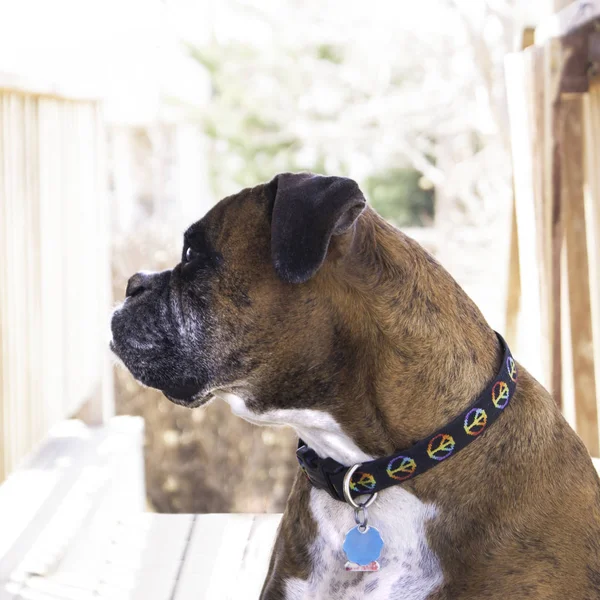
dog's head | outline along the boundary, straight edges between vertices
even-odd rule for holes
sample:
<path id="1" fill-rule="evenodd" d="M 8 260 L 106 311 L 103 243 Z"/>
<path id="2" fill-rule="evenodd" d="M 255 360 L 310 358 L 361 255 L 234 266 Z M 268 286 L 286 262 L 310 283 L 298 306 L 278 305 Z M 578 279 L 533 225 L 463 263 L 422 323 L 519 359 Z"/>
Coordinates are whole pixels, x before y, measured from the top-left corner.
<path id="1" fill-rule="evenodd" d="M 125 303 L 113 313 L 111 347 L 139 382 L 163 391 L 173 402 L 195 408 L 217 395 L 229 402 L 235 413 L 253 422 L 293 425 L 311 446 L 320 440 L 323 453 L 337 450 L 319 432 L 347 434 L 364 452 L 384 454 L 427 434 L 453 416 L 494 373 L 497 366 L 497 340 L 479 311 L 449 275 L 423 248 L 379 217 L 367 204 L 357 184 L 348 178 L 282 173 L 271 181 L 222 200 L 185 233 L 181 262 L 168 272 L 135 274 L 128 283 Z"/>
<path id="2" fill-rule="evenodd" d="M 317 380 L 322 394 L 336 359 L 336 349 L 332 341 L 336 320 L 331 299 L 319 297 L 314 284 L 316 277 L 343 259 L 353 235 L 353 228 L 365 207 L 365 199 L 356 183 L 348 178 L 285 173 L 277 176 L 270 183 L 245 190 L 223 200 L 185 232 L 181 262 L 171 270 L 155 273 L 137 272 L 128 282 L 125 302 L 113 313 L 111 348 L 139 382 L 162 391 L 174 402 L 192 407 L 205 403 L 217 388 L 239 393 L 258 410 L 267 410 L 285 402 L 285 384 L 278 394 L 268 394 L 262 383 L 288 373 L 288 385 L 299 384 L 295 376 L 312 370 L 311 381 Z"/>

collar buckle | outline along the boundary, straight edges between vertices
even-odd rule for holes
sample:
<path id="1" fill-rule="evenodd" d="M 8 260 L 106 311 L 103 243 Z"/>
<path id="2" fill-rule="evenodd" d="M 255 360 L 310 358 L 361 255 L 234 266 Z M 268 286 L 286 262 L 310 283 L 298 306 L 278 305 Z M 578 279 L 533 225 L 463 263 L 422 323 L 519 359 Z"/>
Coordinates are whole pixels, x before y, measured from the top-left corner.
<path id="1" fill-rule="evenodd" d="M 309 447 L 300 439 L 296 455 L 301 468 L 313 486 L 326 491 L 336 500 L 345 501 L 343 487 L 343 477 L 347 469 L 329 457 L 321 459 L 312 448 Z"/>

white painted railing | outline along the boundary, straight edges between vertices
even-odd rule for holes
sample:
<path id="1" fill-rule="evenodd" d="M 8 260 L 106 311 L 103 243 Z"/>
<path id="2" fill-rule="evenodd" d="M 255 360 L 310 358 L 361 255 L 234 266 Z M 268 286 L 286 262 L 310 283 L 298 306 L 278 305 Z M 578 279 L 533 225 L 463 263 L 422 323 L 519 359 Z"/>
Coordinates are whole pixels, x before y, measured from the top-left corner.
<path id="1" fill-rule="evenodd" d="M 104 159 L 105 130 L 99 102 L 93 99 L 60 96 L 55 89 L 41 86 L 25 86 L 0 73 L 0 342 L 2 350 L 0 361 L 0 481 L 41 440 L 52 425 L 81 409 L 86 402 L 89 421 L 102 421 L 112 407 L 111 371 L 107 360 L 105 331 L 110 304 L 109 224 Z"/>

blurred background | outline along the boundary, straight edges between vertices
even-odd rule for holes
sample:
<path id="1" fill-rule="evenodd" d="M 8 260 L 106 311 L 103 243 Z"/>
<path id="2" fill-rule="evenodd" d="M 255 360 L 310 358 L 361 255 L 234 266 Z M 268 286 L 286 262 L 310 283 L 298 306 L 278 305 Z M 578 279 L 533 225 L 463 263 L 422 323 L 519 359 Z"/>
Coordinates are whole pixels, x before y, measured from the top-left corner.
<path id="1" fill-rule="evenodd" d="M 54 425 L 74 416 L 95 427 L 109 422 L 113 414 L 143 417 L 143 452 L 147 508 L 161 513 L 282 512 L 296 468 L 293 431 L 255 427 L 236 418 L 219 401 L 194 412 L 174 405 L 157 392 L 138 386 L 127 372 L 113 368 L 106 351 L 110 308 L 123 299 L 127 279 L 139 269 L 162 270 L 179 262 L 183 231 L 223 196 L 267 180 L 282 171 L 308 171 L 356 178 L 374 208 L 432 252 L 476 301 L 493 327 L 521 346 L 520 360 L 548 386 L 553 380 L 541 344 L 554 344 L 540 319 L 540 293 L 534 303 L 512 299 L 509 292 L 535 284 L 523 269 L 537 269 L 537 251 L 519 259 L 517 241 L 538 236 L 530 220 L 516 233 L 511 150 L 534 117 L 512 118 L 506 82 L 505 57 L 526 47 L 533 28 L 569 2 L 510 0 L 375 0 L 368 2 L 297 0 L 250 2 L 239 0 L 166 0 L 26 1 L 0 4 L 0 236 L 2 349 L 0 479 L 8 475 L 45 440 Z M 516 161 L 531 174 L 536 166 Z"/>

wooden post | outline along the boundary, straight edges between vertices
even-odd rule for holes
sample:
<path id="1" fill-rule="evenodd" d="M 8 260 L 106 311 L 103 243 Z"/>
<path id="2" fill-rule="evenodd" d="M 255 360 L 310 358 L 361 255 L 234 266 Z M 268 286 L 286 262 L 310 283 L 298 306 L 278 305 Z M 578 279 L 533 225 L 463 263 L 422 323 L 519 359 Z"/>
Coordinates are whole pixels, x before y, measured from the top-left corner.
<path id="1" fill-rule="evenodd" d="M 597 410 L 600 403 L 600 81 L 596 80 L 591 82 L 589 93 L 583 99 L 583 112 L 585 147 L 585 178 L 584 197 L 590 293 L 591 325 L 594 363 L 595 367 L 596 400 Z"/>
<path id="2" fill-rule="evenodd" d="M 562 408 L 562 356 L 561 333 L 561 260 L 563 236 L 563 221 L 561 197 L 561 156 L 559 141 L 561 125 L 560 120 L 560 102 L 561 82 L 563 73 L 564 59 L 560 40 L 552 39 L 545 45 L 544 80 L 545 95 L 544 102 L 544 127 L 545 139 L 543 159 L 544 163 L 544 218 L 547 228 L 544 241 L 545 245 L 545 253 L 549 260 L 548 265 L 549 290 L 548 294 L 549 326 L 548 342 L 550 350 L 550 389 L 558 405 Z"/>
<path id="3" fill-rule="evenodd" d="M 513 205 L 511 211 L 511 237 L 509 249 L 509 264 L 507 288 L 506 315 L 506 336 L 510 346 L 517 349 L 518 331 L 518 319 L 521 308 L 521 275 L 519 261 L 519 250 L 516 207 L 514 198 L 515 194 L 513 185 Z"/>
<path id="4" fill-rule="evenodd" d="M 599 457 L 598 431 L 592 326 L 584 199 L 584 143 L 582 127 L 583 123 L 583 101 L 581 95 L 562 97 L 560 106 L 561 116 L 561 134 L 559 139 L 561 152 L 562 174 L 561 190 L 564 225 L 570 332 L 569 344 L 571 355 L 573 390 L 577 431 L 592 455 Z"/>
<path id="5" fill-rule="evenodd" d="M 536 187 L 533 174 L 533 169 L 535 135 L 532 128 L 534 109 L 531 102 L 534 95 L 532 91 L 534 58 L 533 49 L 529 49 L 523 52 L 508 55 L 505 60 L 505 66 L 510 132 L 512 146 L 514 193 L 514 206 L 516 225 L 516 238 L 513 243 L 513 248 L 518 248 L 518 269 L 521 293 L 518 315 L 508 315 L 508 322 L 514 321 L 518 323 L 519 334 L 516 341 L 510 340 L 515 348 L 516 354 L 526 361 L 527 367 L 543 384 L 548 385 L 547 375 L 539 349 L 543 346 L 541 315 L 540 282 L 543 275 L 538 257 L 537 247 L 538 231 L 540 223 L 536 216 Z M 517 272 L 515 263 L 511 262 L 511 287 Z"/>
<path id="6" fill-rule="evenodd" d="M 549 48 L 531 47 L 522 52 L 507 56 L 505 63 L 512 147 L 517 239 L 519 261 L 521 296 L 519 305 L 517 354 L 523 356 L 531 372 L 555 394 L 556 401 L 560 403 L 560 350 L 559 346 L 560 332 L 556 330 L 556 314 L 559 307 L 560 286 L 555 283 L 560 271 L 553 259 L 555 248 L 560 249 L 560 220 L 554 219 L 557 213 L 552 210 L 554 184 L 553 177 L 554 117 L 558 87 Z M 514 262 L 511 262 L 511 277 L 514 270 Z M 513 298 L 510 310 L 514 310 L 515 302 Z M 508 323 L 516 319 L 509 314 Z"/>

